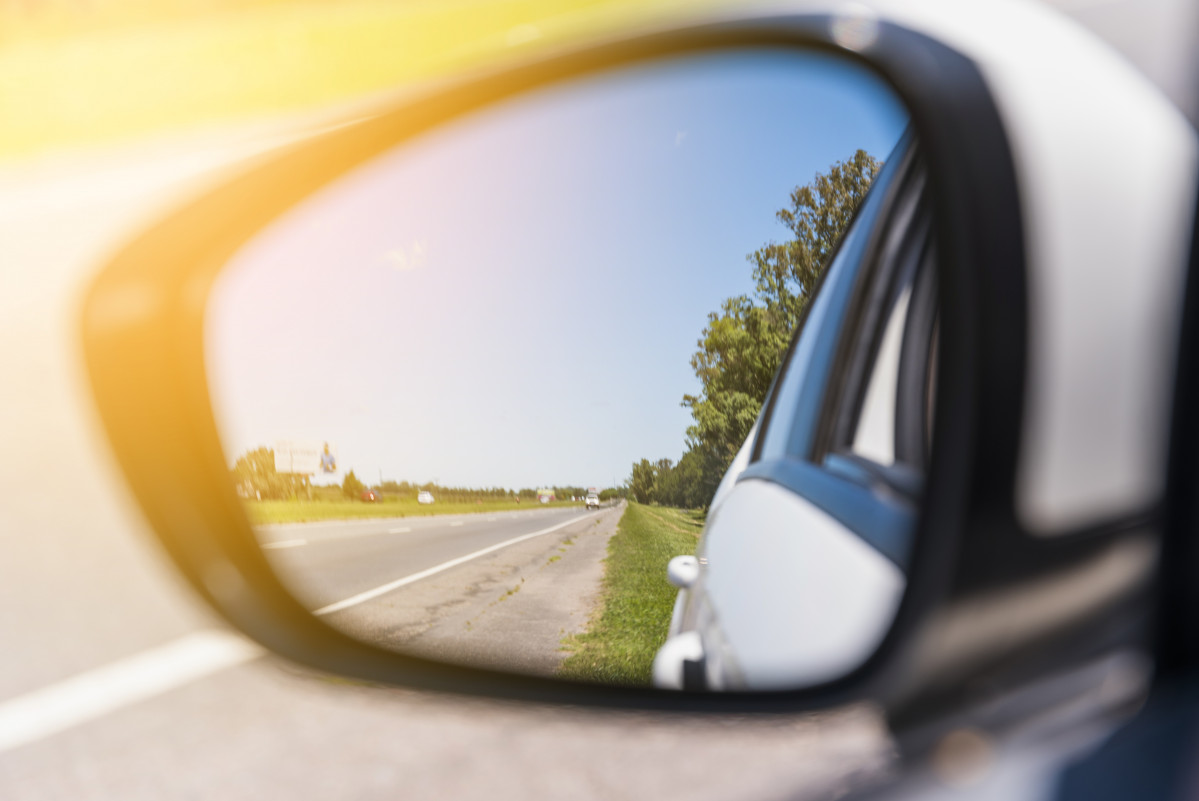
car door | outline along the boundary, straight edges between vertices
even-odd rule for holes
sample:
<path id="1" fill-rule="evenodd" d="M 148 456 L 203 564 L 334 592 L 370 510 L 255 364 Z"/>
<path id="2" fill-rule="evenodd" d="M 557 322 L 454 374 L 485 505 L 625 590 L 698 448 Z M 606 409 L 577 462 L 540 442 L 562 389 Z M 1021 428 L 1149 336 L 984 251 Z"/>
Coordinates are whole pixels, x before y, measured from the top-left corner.
<path id="1" fill-rule="evenodd" d="M 681 592 L 669 641 L 655 668 L 664 686 L 769 689 L 830 681 L 853 670 L 869 657 L 888 629 L 905 588 L 905 568 L 929 450 L 936 360 L 936 278 L 923 171 L 911 139 L 905 136 L 888 161 L 844 237 L 798 327 L 757 425 L 715 495 L 698 552 L 698 570 L 692 585 Z"/>

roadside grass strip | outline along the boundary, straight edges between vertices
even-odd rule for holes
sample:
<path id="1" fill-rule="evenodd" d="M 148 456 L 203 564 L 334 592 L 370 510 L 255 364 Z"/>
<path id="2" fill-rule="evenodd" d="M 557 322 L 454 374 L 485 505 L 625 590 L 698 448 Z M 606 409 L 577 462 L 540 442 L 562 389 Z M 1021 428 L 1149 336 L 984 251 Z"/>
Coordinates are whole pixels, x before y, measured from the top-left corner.
<path id="1" fill-rule="evenodd" d="M 254 500 L 242 501 L 252 525 L 263 525 L 334 520 L 431 516 L 572 507 L 581 508 L 584 503 L 567 501 L 544 504 L 526 501 L 522 503 L 510 501 L 458 502 L 442 502 L 423 505 L 413 500 L 387 499 L 380 503 L 367 503 L 353 500 L 337 501 L 315 500 Z"/>
<path id="2" fill-rule="evenodd" d="M 674 556 L 694 553 L 702 525 L 702 516 L 687 510 L 647 506 L 630 502 L 609 544 L 600 606 L 587 632 L 565 638 L 562 645 L 571 652 L 559 670 L 563 678 L 614 684 L 641 685 L 649 684 L 654 656 L 666 638 L 677 590 L 666 579 L 667 564 Z"/>

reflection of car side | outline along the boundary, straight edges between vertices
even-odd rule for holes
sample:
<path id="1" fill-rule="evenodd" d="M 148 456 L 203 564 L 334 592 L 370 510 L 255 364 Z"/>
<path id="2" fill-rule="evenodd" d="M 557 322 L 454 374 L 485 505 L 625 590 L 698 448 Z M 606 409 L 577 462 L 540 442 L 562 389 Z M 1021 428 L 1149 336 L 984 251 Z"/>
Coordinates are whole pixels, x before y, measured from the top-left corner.
<path id="1" fill-rule="evenodd" d="M 419 491 L 417 498 L 419 504 L 430 504 L 434 503 L 434 498 L 430 491 Z"/>
<path id="2" fill-rule="evenodd" d="M 907 581 L 904 573 L 928 448 L 936 333 L 935 277 L 923 173 L 910 137 L 904 137 L 888 160 L 828 268 L 793 341 L 760 418 L 716 492 L 696 555 L 672 561 L 669 579 L 680 588 L 668 640 L 655 661 L 654 678 L 659 686 L 769 689 L 828 681 L 856 667 L 874 651 L 889 628 Z"/>

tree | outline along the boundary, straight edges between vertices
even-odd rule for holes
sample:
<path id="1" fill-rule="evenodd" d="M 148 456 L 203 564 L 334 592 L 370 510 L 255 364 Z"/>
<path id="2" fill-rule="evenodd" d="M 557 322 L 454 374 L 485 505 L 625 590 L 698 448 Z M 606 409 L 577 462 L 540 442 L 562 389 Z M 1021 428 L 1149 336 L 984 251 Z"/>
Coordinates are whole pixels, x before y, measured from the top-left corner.
<path id="1" fill-rule="evenodd" d="M 700 475 L 710 497 L 725 470 L 753 426 L 787 345 L 789 330 L 778 312 L 755 304 L 749 297 L 740 296 L 725 300 L 720 313 L 711 313 L 698 345 L 700 349 L 691 357 L 691 365 L 701 383 L 701 395 L 685 395 L 681 404 L 691 409 L 694 422 L 687 430 L 689 448 L 697 451 L 697 463 L 705 466 Z"/>
<path id="2" fill-rule="evenodd" d="M 792 237 L 783 243 L 769 243 L 746 257 L 752 266 L 758 296 L 767 309 L 781 312 L 788 333 L 793 328 L 841 237 L 883 164 L 859 148 L 850 159 L 832 164 L 826 173 L 816 175 L 811 183 L 791 190 L 789 206 L 776 212 L 776 219 L 788 228 Z"/>
<path id="3" fill-rule="evenodd" d="M 240 493 L 247 498 L 260 499 L 284 499 L 294 497 L 302 493 L 307 496 L 310 485 L 309 477 L 305 475 L 281 473 L 276 472 L 273 449 L 260 447 L 248 451 L 237 459 L 231 471 L 232 477 Z"/>
<path id="4" fill-rule="evenodd" d="M 689 449 L 671 471 L 670 486 L 662 489 L 663 502 L 669 505 L 682 508 L 698 508 L 706 505 L 714 491 L 708 492 L 703 483 L 703 454 L 695 449 Z"/>
<path id="5" fill-rule="evenodd" d="M 352 469 L 345 475 L 342 486 L 343 495 L 348 498 L 357 499 L 366 488 L 365 484 L 359 480 Z"/>
<path id="6" fill-rule="evenodd" d="M 638 503 L 651 503 L 655 479 L 654 467 L 648 460 L 643 458 L 640 462 L 634 463 L 629 481 L 629 492 Z"/>
<path id="7" fill-rule="evenodd" d="M 776 212 L 776 219 L 788 229 L 789 240 L 768 243 L 747 256 L 755 283 L 755 295 L 726 298 L 718 311 L 710 313 L 690 362 L 701 385 L 700 393 L 683 397 L 682 405 L 690 409 L 694 423 L 687 429 L 687 450 L 674 468 L 665 470 L 644 460 L 635 465 L 629 489 L 635 499 L 689 507 L 705 506 L 755 423 L 793 332 L 831 256 L 883 164 L 860 149 L 850 159 L 832 164 L 826 173 L 817 174 L 809 184 L 793 188 L 787 206 Z"/>
<path id="8" fill-rule="evenodd" d="M 776 219 L 788 228 L 793 237 L 781 243 L 769 243 L 748 255 L 756 285 L 756 298 L 742 296 L 726 299 L 719 312 L 711 313 L 690 363 L 701 383 L 701 394 L 684 396 L 682 404 L 690 408 L 695 422 L 687 431 L 689 453 L 694 450 L 704 497 L 709 499 L 753 426 L 794 329 L 840 239 L 881 167 L 881 163 L 860 149 L 849 160 L 834 163 L 826 173 L 816 175 L 812 182 L 791 191 L 789 205 L 776 213 Z"/>

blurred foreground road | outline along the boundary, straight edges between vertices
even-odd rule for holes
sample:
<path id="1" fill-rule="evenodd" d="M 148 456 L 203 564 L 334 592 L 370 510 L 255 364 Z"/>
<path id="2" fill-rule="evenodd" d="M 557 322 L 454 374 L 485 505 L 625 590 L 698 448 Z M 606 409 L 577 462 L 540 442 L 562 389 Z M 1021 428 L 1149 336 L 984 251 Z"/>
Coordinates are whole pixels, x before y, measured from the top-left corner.
<path id="1" fill-rule="evenodd" d="M 183 586 L 156 547 L 121 481 L 90 407 L 77 338 L 76 315 L 83 288 L 102 260 L 131 233 L 240 159 L 285 140 L 290 123 L 273 122 L 209 131 L 0 168 L 0 521 L 0 718 L 22 698 L 36 725 L 46 709 L 32 692 L 78 686 L 65 681 L 164 646 L 174 649 L 177 681 L 155 694 L 146 684 L 91 700 L 103 708 L 47 736 L 34 736 L 27 724 L 0 751 L 0 799 L 203 799 L 542 798 L 769 799 L 833 797 L 879 773 L 889 749 L 873 716 L 865 711 L 763 720 L 705 719 L 528 707 L 357 685 L 317 675 L 245 647 L 222 669 L 198 666 L 185 680 L 188 636 L 225 629 Z"/>

